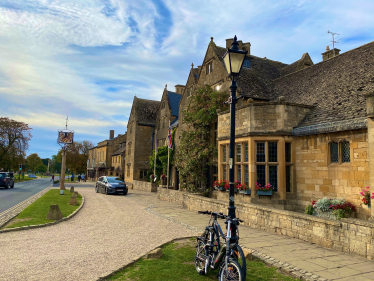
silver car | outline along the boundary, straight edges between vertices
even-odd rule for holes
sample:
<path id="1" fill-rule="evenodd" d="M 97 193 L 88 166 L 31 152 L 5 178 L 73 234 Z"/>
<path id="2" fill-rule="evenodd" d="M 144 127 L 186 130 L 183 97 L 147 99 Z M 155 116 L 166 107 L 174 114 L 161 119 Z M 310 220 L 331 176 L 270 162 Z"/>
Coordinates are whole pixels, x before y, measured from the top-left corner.
<path id="1" fill-rule="evenodd" d="M 128 189 L 125 183 L 121 178 L 117 177 L 103 176 L 104 177 L 100 177 L 96 183 L 96 187 L 95 189 L 97 193 L 103 193 L 107 195 L 110 194 L 122 194 L 126 195 L 128 193 Z"/>

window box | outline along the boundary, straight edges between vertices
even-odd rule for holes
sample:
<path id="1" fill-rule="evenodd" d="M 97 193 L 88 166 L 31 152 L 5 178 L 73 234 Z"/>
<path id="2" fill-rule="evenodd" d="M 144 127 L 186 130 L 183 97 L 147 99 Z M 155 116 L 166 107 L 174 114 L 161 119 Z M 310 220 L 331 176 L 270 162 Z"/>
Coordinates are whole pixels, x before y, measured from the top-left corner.
<path id="1" fill-rule="evenodd" d="M 234 188 L 234 193 L 238 193 L 239 190 L 236 188 Z M 228 192 L 229 192 L 229 189 L 225 190 Z"/>
<path id="2" fill-rule="evenodd" d="M 251 194 L 251 190 L 249 189 L 245 190 L 240 191 L 241 195 L 242 194 L 250 195 Z"/>
<path id="3" fill-rule="evenodd" d="M 273 190 L 264 191 L 262 190 L 257 190 L 257 194 L 260 196 L 272 196 L 273 194 Z"/>
<path id="4" fill-rule="evenodd" d="M 219 185 L 218 190 L 222 191 L 226 191 L 225 190 L 224 186 L 220 186 Z"/>

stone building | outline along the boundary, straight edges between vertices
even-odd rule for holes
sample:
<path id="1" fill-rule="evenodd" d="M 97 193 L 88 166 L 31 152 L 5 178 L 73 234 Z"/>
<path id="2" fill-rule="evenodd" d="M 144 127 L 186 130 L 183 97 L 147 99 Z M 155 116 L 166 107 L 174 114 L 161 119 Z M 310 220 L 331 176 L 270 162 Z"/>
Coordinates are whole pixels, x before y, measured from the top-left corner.
<path id="1" fill-rule="evenodd" d="M 156 121 L 156 129 L 157 147 L 160 147 L 168 145 L 168 129 L 170 124 L 171 128 L 174 128 L 178 126 L 179 118 L 179 106 L 185 86 L 181 85 L 175 85 L 175 92 L 168 91 L 166 84 L 161 100 L 161 104 L 157 114 Z M 177 188 L 178 183 L 177 178 L 177 172 L 176 168 L 170 165 L 169 176 L 172 180 L 170 182 L 170 186 L 173 188 Z"/>
<path id="2" fill-rule="evenodd" d="M 112 165 L 112 156 L 115 151 L 119 149 L 120 144 L 126 141 L 126 134 L 120 134 L 116 137 L 114 137 L 114 130 L 110 130 L 109 139 L 100 142 L 94 147 L 89 150 L 89 157 L 87 161 L 87 178 L 95 180 L 101 176 L 108 176 L 113 175 L 114 168 Z"/>
<path id="3" fill-rule="evenodd" d="M 374 85 L 374 42 L 340 54 L 338 50 L 325 50 L 322 63 L 313 64 L 308 54 L 304 54 L 300 60 L 288 66 L 280 63 L 271 63 L 272 67 L 263 68 L 259 61 L 269 60 L 256 58 L 249 54 L 249 69 L 243 69 L 242 77 L 237 83 L 246 99 L 237 105 L 236 118 L 235 179 L 245 183 L 252 189 L 251 203 L 270 204 L 276 208 L 300 211 L 312 201 L 325 197 L 334 198 L 344 198 L 354 204 L 358 209 L 357 218 L 366 219 L 373 215 L 367 207 L 362 204 L 359 192 L 371 183 L 369 168 L 368 140 L 372 134 L 367 124 L 371 122 L 366 113 L 370 111 Z M 219 179 L 227 179 L 229 166 L 228 146 L 229 142 L 229 112 L 220 112 L 218 117 Z M 273 198 L 257 198 L 255 190 L 256 182 L 262 185 L 269 183 L 275 187 Z"/>
<path id="4" fill-rule="evenodd" d="M 156 119 L 161 102 L 157 101 L 143 99 L 137 98 L 135 95 L 132 107 L 127 127 L 126 153 L 125 174 L 125 181 L 129 183 L 133 183 L 133 180 L 145 180 L 150 167 L 149 162 L 149 158 L 151 155 L 154 148 L 154 137 L 155 133 Z"/>

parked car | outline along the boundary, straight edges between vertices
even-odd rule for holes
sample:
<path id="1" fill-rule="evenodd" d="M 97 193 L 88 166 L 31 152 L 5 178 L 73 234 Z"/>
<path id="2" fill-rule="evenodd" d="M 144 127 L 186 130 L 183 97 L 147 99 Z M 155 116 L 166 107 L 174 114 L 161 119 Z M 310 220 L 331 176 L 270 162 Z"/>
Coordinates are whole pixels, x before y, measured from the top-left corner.
<path id="1" fill-rule="evenodd" d="M 14 188 L 14 184 L 13 173 L 5 172 L 0 172 L 0 187 L 5 187 L 6 189 L 10 188 Z"/>
<path id="2" fill-rule="evenodd" d="M 117 177 L 102 176 L 104 177 L 100 177 L 96 183 L 96 187 L 95 189 L 97 193 L 112 194 L 122 194 L 126 195 L 128 193 L 128 189 L 125 183 L 121 178 Z"/>

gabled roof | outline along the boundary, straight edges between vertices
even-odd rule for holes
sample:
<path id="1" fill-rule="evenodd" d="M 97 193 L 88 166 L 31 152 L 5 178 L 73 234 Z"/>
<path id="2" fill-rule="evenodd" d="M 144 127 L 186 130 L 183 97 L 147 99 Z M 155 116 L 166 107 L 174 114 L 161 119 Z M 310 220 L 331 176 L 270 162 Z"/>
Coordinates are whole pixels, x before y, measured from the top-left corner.
<path id="1" fill-rule="evenodd" d="M 125 151 L 126 147 L 124 146 L 119 148 L 111 155 L 115 156 L 113 155 L 119 155 Z"/>
<path id="2" fill-rule="evenodd" d="M 374 88 L 374 42 L 372 42 L 339 55 L 335 57 L 298 71 L 275 80 L 272 92 L 272 100 L 277 100 L 279 96 L 284 96 L 286 102 L 310 105 L 316 106 L 297 127 L 309 126 L 329 122 L 335 122 L 366 117 L 366 100 L 363 93 L 368 90 Z"/>
<path id="3" fill-rule="evenodd" d="M 179 104 L 182 97 L 183 96 L 174 92 L 168 91 L 167 94 L 168 92 L 169 103 L 171 108 L 171 112 L 172 116 L 179 116 Z"/>
<path id="4" fill-rule="evenodd" d="M 284 76 L 295 72 L 303 69 L 314 64 L 310 57 L 308 53 L 304 53 L 301 59 L 296 61 L 293 63 L 281 69 L 281 76 Z"/>
<path id="5" fill-rule="evenodd" d="M 137 120 L 139 124 L 144 125 L 150 125 L 152 126 L 156 124 L 156 119 L 158 110 L 160 106 L 160 101 L 149 100 L 138 98 L 137 97 L 136 106 L 136 110 Z"/>

